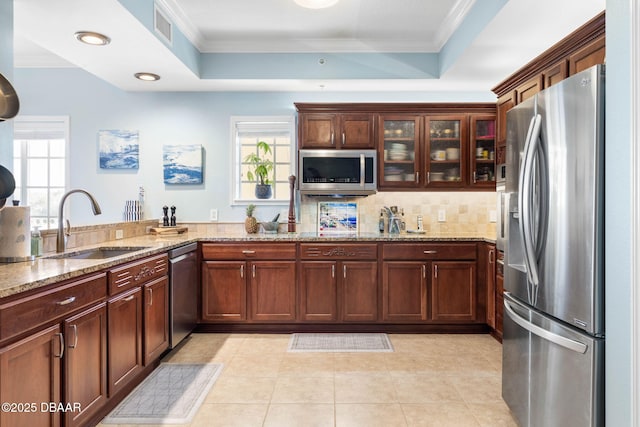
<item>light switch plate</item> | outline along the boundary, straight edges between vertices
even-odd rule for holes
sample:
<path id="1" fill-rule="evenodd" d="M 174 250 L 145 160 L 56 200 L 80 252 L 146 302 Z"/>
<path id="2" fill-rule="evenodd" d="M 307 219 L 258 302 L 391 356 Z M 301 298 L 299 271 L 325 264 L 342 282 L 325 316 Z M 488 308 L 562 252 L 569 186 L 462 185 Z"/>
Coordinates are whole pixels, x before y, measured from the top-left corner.
<path id="1" fill-rule="evenodd" d="M 213 221 L 217 221 L 218 219 L 218 210 L 216 209 L 211 209 L 210 212 L 210 220 Z"/>
<path id="2" fill-rule="evenodd" d="M 115 239 L 122 239 L 123 237 L 123 230 L 119 229 L 118 229 L 116 230 L 115 231 Z"/>
<path id="3" fill-rule="evenodd" d="M 489 213 L 489 222 L 495 223 L 497 220 L 497 214 L 496 210 L 490 210 Z"/>
<path id="4" fill-rule="evenodd" d="M 441 222 L 445 222 L 446 220 L 446 214 L 444 209 L 440 209 L 439 211 L 438 209 L 438 221 Z"/>

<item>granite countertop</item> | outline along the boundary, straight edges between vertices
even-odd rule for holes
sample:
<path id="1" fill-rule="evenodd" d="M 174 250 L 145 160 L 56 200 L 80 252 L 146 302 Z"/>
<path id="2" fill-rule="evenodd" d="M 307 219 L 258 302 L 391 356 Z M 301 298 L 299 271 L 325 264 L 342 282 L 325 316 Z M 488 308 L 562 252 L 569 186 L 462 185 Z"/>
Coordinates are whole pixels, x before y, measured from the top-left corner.
<path id="1" fill-rule="evenodd" d="M 46 255 L 33 261 L 4 264 L 0 264 L 0 299 L 65 280 L 102 270 L 147 256 L 162 253 L 174 248 L 193 242 L 222 242 L 231 241 L 264 242 L 380 241 L 393 242 L 438 241 L 474 241 L 494 243 L 496 238 L 474 234 L 417 234 L 407 233 L 392 235 L 375 233 L 341 234 L 293 233 L 268 234 L 264 233 L 254 234 L 239 233 L 209 234 L 194 232 L 189 232 L 178 235 L 148 235 L 106 242 L 100 244 L 71 249 L 67 252 L 76 252 L 80 250 L 106 246 L 113 247 L 145 247 L 145 249 L 106 259 L 84 259 L 50 258 Z"/>

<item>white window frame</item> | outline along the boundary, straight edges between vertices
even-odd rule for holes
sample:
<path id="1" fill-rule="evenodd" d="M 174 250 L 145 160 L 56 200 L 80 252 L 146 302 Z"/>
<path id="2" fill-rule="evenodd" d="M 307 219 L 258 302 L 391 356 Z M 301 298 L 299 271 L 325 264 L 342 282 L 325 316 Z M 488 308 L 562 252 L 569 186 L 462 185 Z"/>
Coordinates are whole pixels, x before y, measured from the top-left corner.
<path id="1" fill-rule="evenodd" d="M 14 130 L 13 141 L 19 140 L 42 139 L 52 139 L 54 133 L 59 131 L 63 133 L 65 142 L 64 147 L 65 171 L 63 193 L 69 189 L 70 179 L 70 161 L 69 157 L 70 133 L 69 116 L 36 116 L 20 115 L 14 119 Z M 20 174 L 21 194 L 14 194 L 14 198 L 21 200 L 21 204 L 26 205 L 28 202 L 26 197 L 27 189 L 28 172 L 25 146 L 23 144 L 20 156 Z M 40 225 L 40 229 L 49 229 L 49 223 L 45 226 Z M 53 130 L 49 123 L 56 123 L 55 128 Z M 53 217 L 58 217 L 55 208 Z M 34 137 L 29 137 L 30 132 Z M 16 158 L 16 152 L 12 157 Z M 47 219 L 53 216 L 47 215 Z"/>
<path id="2" fill-rule="evenodd" d="M 257 130 L 263 128 L 266 133 L 272 130 L 287 130 L 290 135 L 290 168 L 289 175 L 295 175 L 297 163 L 296 146 L 297 148 L 296 135 L 295 116 L 231 116 L 231 130 L 230 132 L 232 143 L 231 155 L 232 175 L 230 193 L 232 206 L 238 206 L 250 204 L 272 206 L 288 206 L 289 198 L 276 200 L 251 198 L 252 199 L 243 199 L 239 197 L 239 191 L 241 183 L 241 165 L 242 161 L 238 137 L 238 126 L 246 127 L 255 126 Z M 273 124 L 271 129 L 268 124 Z"/>

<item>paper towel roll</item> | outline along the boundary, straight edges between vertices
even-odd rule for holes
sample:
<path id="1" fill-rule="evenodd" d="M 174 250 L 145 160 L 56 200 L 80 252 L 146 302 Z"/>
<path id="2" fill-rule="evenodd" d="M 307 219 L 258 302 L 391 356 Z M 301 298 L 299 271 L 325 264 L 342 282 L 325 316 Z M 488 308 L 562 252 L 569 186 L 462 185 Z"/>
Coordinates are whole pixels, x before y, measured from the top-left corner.
<path id="1" fill-rule="evenodd" d="M 0 258 L 18 258 L 29 257 L 31 253 L 30 224 L 30 208 L 19 206 L 7 206 L 0 211 Z"/>

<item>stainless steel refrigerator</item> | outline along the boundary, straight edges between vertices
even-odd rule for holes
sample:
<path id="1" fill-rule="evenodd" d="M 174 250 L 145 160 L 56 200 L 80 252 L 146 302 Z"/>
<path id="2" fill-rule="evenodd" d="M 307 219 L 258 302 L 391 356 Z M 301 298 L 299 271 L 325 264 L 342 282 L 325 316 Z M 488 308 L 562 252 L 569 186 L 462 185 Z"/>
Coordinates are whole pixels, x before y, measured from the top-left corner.
<path id="1" fill-rule="evenodd" d="M 526 100 L 507 113 L 507 144 L 506 191 L 509 197 L 504 286 L 503 365 L 502 395 L 521 426 L 545 427 L 604 426 L 604 276 L 603 272 L 604 152 L 604 66 L 599 65 L 574 75 Z"/>

